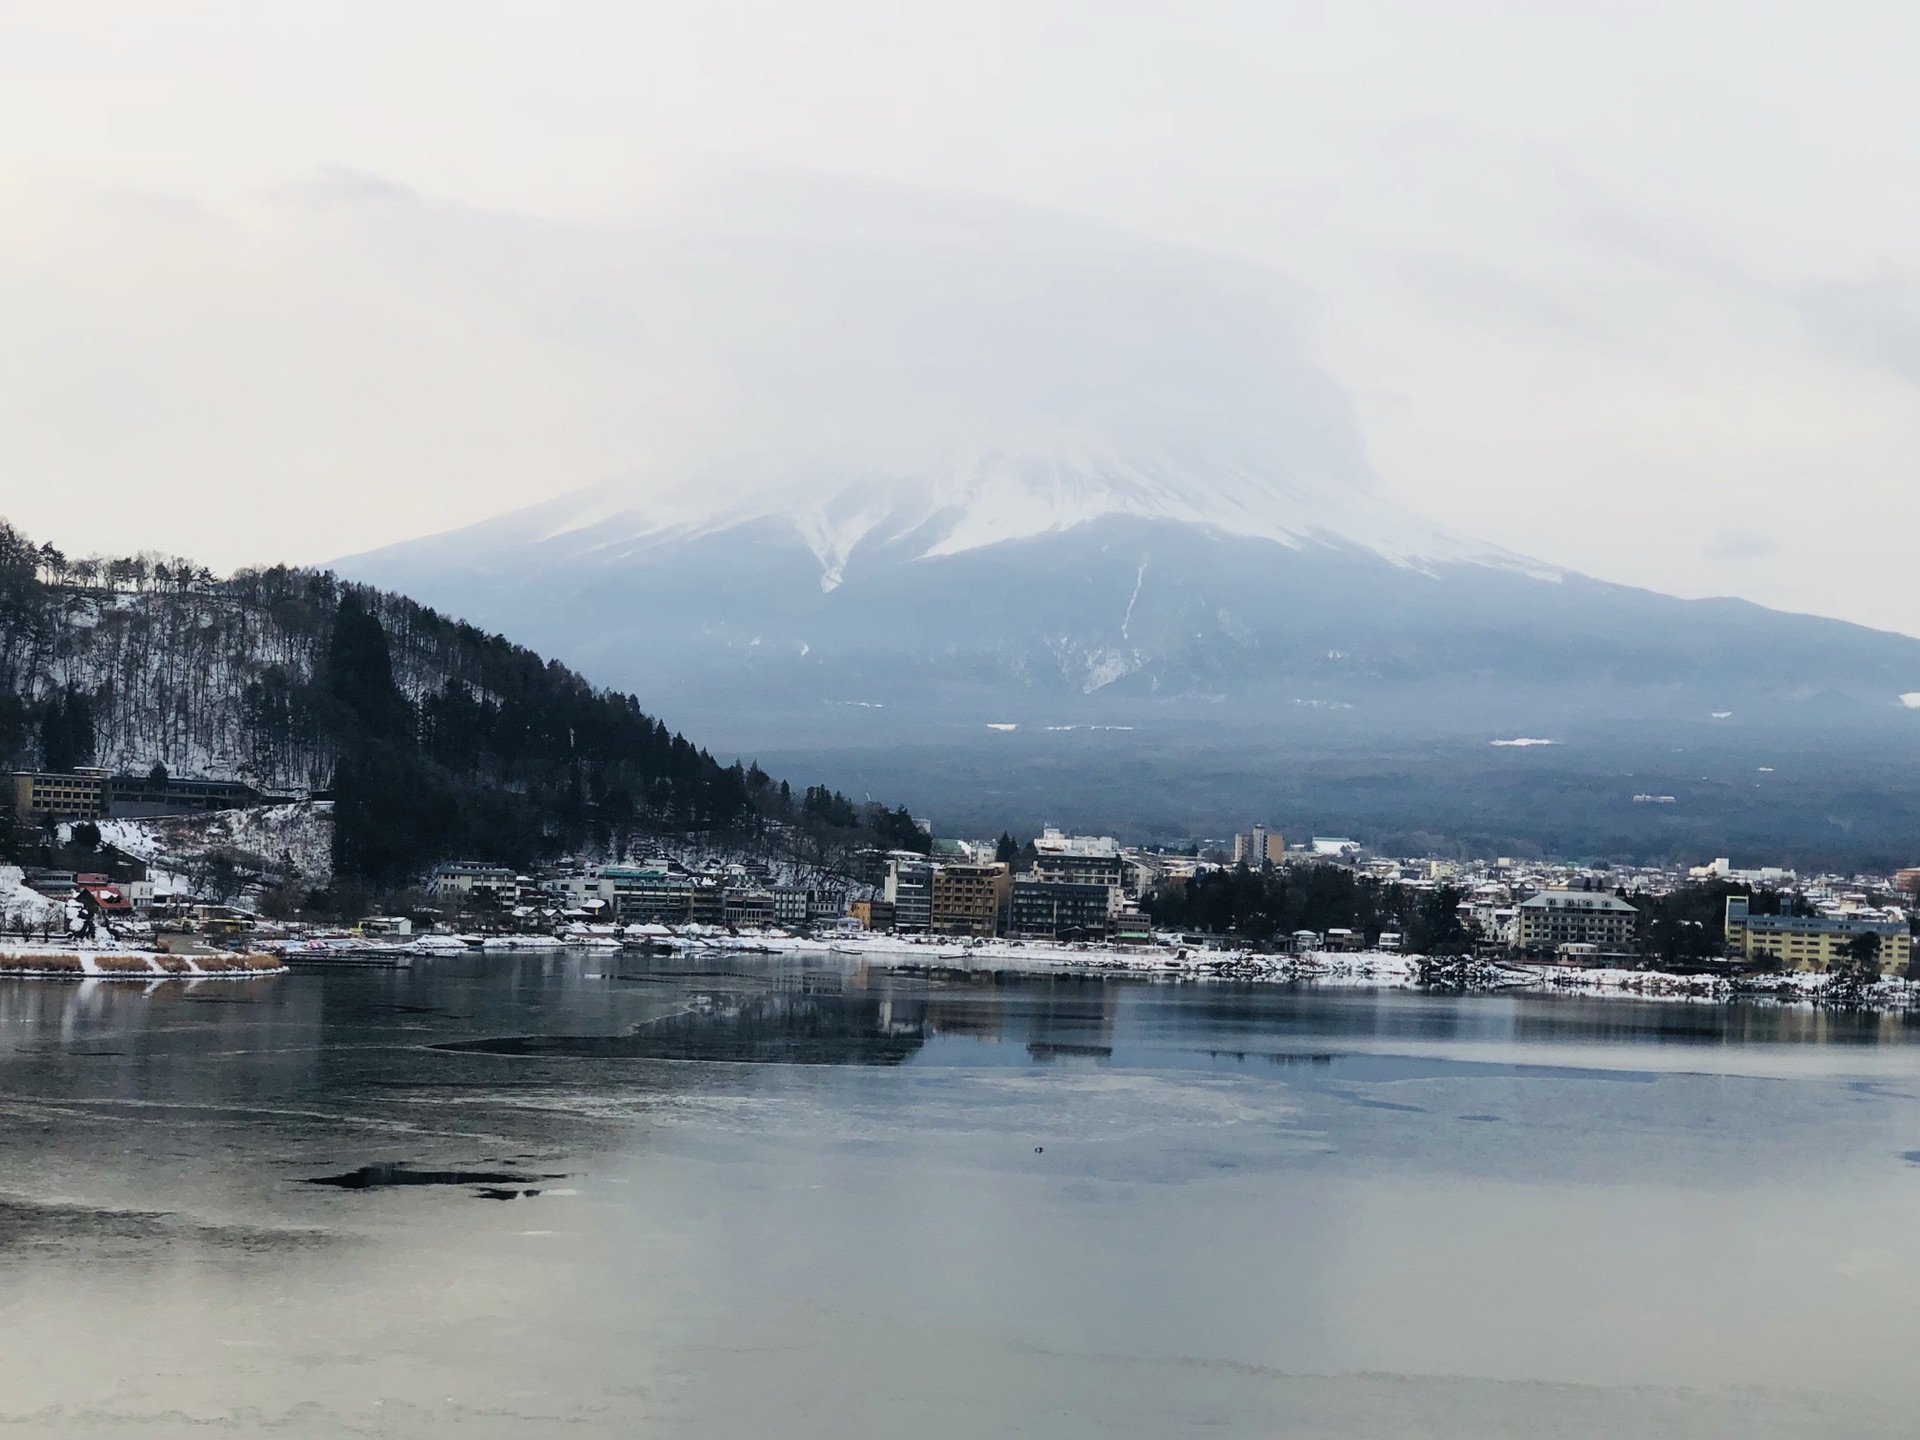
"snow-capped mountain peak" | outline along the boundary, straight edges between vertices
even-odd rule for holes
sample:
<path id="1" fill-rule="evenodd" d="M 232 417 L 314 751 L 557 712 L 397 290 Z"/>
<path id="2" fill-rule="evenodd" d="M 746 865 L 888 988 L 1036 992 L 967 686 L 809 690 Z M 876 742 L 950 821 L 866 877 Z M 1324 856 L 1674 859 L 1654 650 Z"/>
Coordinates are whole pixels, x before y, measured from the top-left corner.
<path id="1" fill-rule="evenodd" d="M 839 585 L 858 550 L 881 542 L 929 559 L 1059 532 L 1111 516 L 1165 522 L 1296 546 L 1323 542 L 1368 549 L 1404 564 L 1449 561 L 1519 563 L 1394 504 L 1369 463 L 1344 393 L 1314 362 L 1297 289 L 1282 275 L 1233 257 L 1162 245 L 1071 217 L 955 197 L 744 177 L 670 205 L 630 238 L 594 332 L 621 337 L 618 378 L 647 422 L 647 449 L 627 473 L 454 538 L 452 544 L 507 548 L 542 539 L 562 553 L 618 558 L 662 541 L 769 523 L 792 529 L 819 560 L 823 587 Z"/>
<path id="2" fill-rule="evenodd" d="M 864 544 L 904 544 L 914 558 L 938 557 L 1059 532 L 1109 516 L 1196 526 L 1231 536 L 1272 540 L 1285 545 L 1335 544 L 1374 552 L 1398 564 L 1473 563 L 1540 570 L 1518 557 L 1438 526 L 1366 488 L 1324 475 L 1275 476 L 1271 468 L 1201 456 L 1158 455 L 1141 462 L 1087 448 L 1076 453 L 1018 456 L 992 449 L 958 460 L 939 458 L 917 473 L 861 473 L 838 465 L 714 466 L 681 481 L 641 475 L 618 477 L 478 530 L 553 543 L 586 559 L 617 560 L 662 543 L 768 522 L 791 528 L 819 561 L 823 591 L 840 585 L 853 554 Z"/>

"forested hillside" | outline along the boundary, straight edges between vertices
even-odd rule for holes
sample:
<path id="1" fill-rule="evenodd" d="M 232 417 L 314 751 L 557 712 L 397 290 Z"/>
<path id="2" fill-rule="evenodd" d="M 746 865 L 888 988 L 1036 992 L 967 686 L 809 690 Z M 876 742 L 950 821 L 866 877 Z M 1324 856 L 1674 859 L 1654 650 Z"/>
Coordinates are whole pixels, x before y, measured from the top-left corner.
<path id="1" fill-rule="evenodd" d="M 0 754 L 10 766 L 65 769 L 80 764 L 243 779 L 266 791 L 331 792 L 335 801 L 334 859 L 340 874 L 399 884 L 439 858 L 461 855 L 515 864 L 588 846 L 621 852 L 636 835 L 757 832 L 769 816 L 809 819 L 788 790 L 754 769 L 726 766 L 646 713 L 634 696 L 600 690 L 559 664 L 393 594 L 344 583 L 328 573 L 278 567 L 221 578 L 191 563 L 146 557 L 72 561 L 50 546 L 37 547 L 0 520 Z M 877 812 L 878 829 L 898 830 L 902 815 Z"/>

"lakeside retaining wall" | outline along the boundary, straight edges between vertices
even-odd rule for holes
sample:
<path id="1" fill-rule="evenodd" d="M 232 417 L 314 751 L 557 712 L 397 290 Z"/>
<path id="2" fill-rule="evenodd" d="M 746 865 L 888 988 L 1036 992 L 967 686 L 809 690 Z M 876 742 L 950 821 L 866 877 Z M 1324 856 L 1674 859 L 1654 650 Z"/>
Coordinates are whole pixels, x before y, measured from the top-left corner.
<path id="1" fill-rule="evenodd" d="M 237 978 L 285 972 L 286 966 L 277 956 L 263 953 L 240 953 L 187 956 L 158 951 L 86 950 L 51 947 L 0 947 L 0 978 L 20 976 L 46 978 L 109 979 L 193 978 L 200 977 Z"/>

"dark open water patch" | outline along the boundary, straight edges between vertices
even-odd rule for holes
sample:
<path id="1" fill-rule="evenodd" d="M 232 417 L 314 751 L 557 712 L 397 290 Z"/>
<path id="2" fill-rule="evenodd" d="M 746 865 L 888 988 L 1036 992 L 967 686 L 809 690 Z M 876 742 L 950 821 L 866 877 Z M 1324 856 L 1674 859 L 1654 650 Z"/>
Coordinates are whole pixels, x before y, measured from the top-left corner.
<path id="1" fill-rule="evenodd" d="M 437 1043 L 430 1048 L 441 1051 L 514 1057 L 649 1060 L 677 1060 L 763 1064 L 898 1066 L 913 1056 L 923 1046 L 921 1037 L 813 1037 L 785 1034 L 758 1037 L 639 1034 L 628 1035 L 576 1036 L 522 1035 Z"/>
<path id="2" fill-rule="evenodd" d="M 520 1174 L 503 1171 L 425 1170 L 415 1169 L 403 1163 L 371 1164 L 337 1175 L 309 1178 L 303 1183 L 353 1190 L 362 1190 L 406 1186 L 512 1186 L 517 1188 L 489 1198 L 512 1198 L 518 1188 L 536 1181 L 565 1178 L 564 1174 Z"/>
<path id="3" fill-rule="evenodd" d="M 1034 1040 L 1028 1043 L 1026 1048 L 1030 1056 L 1037 1062 L 1045 1062 L 1060 1058 L 1089 1058 L 1099 1060 L 1112 1060 L 1113 1046 L 1107 1045 Z"/>
<path id="4" fill-rule="evenodd" d="M 1902 1152 L 1900 1158 L 1912 1164 L 1920 1165 L 1920 1150 Z"/>
<path id="5" fill-rule="evenodd" d="M 502 1056 L 635 1060 L 677 1060 L 763 1064 L 895 1066 L 906 1062 L 922 1049 L 927 1039 L 924 1001 L 893 1003 L 874 998 L 825 995 L 703 995 L 688 1010 L 662 1016 L 616 1035 L 514 1035 L 435 1043 L 434 1050 Z"/>

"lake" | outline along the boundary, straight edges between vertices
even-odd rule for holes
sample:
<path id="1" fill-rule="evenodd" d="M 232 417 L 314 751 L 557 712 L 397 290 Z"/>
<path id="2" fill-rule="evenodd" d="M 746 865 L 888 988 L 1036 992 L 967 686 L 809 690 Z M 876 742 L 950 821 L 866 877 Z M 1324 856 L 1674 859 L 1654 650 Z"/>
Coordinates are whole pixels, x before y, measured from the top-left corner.
<path id="1" fill-rule="evenodd" d="M 739 1437 L 1212 1436 L 1907 1436 L 1920 1402 L 1920 1046 L 1900 1019 L 1610 999 L 979 975 L 914 976 L 849 964 L 668 959 L 554 952 L 424 961 L 405 971 L 334 969 L 230 983 L 0 982 L 0 1433 L 12 1435 L 415 1434 Z"/>

